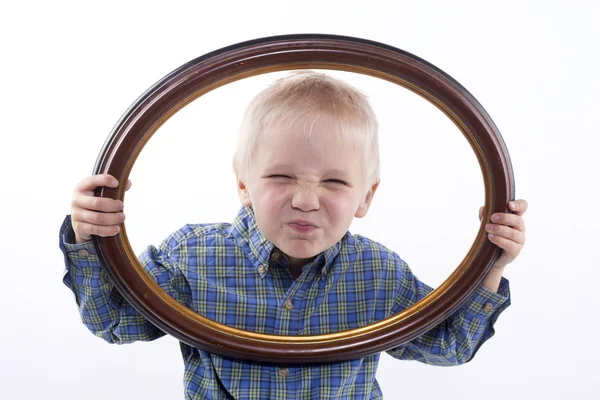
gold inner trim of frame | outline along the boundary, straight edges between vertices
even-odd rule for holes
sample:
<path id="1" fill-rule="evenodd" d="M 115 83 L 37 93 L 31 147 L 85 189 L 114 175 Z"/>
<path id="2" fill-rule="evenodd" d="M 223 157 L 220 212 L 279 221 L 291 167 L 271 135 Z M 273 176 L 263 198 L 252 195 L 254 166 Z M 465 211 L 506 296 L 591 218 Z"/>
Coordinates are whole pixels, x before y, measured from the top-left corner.
<path id="1" fill-rule="evenodd" d="M 165 114 L 147 131 L 129 159 L 124 171 L 124 180 L 128 178 L 135 161 L 145 145 L 160 126 L 186 105 L 205 94 L 221 86 L 249 77 L 272 72 L 300 69 L 327 69 L 353 72 L 386 80 L 412 91 L 432 103 L 452 120 L 469 142 L 475 153 L 483 173 L 486 203 L 479 232 L 470 250 L 454 272 L 437 288 L 423 299 L 409 308 L 384 320 L 362 327 L 350 330 L 315 336 L 278 336 L 246 331 L 218 323 L 199 314 L 181 304 L 164 292 L 142 267 L 129 242 L 124 224 L 121 225 L 120 241 L 132 265 L 148 287 L 174 310 L 194 321 L 212 329 L 232 336 L 261 342 L 286 343 L 297 345 L 305 345 L 331 342 L 364 335 L 386 328 L 417 313 L 435 301 L 452 287 L 463 274 L 475 257 L 475 249 L 479 248 L 486 238 L 482 223 L 491 217 L 491 208 L 487 204 L 492 195 L 491 175 L 482 150 L 465 124 L 444 104 L 430 93 L 411 83 L 393 75 L 359 66 L 333 63 L 290 63 L 259 68 L 228 77 L 205 87 L 197 91 L 179 103 Z M 118 199 L 124 200 L 124 186 L 119 185 Z"/>

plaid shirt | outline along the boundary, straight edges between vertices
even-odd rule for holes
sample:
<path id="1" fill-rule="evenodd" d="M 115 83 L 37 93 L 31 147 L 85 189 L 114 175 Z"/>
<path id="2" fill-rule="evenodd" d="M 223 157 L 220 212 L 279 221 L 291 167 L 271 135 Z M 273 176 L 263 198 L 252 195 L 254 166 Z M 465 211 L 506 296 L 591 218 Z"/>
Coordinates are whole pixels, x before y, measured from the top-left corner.
<path id="1" fill-rule="evenodd" d="M 318 335 L 361 327 L 397 313 L 424 298 L 432 289 L 418 280 L 399 256 L 380 244 L 361 236 L 348 233 L 337 243 L 303 268 L 301 276 L 293 281 L 287 269 L 287 259 L 259 230 L 251 208 L 243 207 L 232 224 L 224 223 L 187 225 L 167 238 L 158 249 L 151 245 L 140 257 L 142 265 L 167 293 L 194 311 L 223 324 L 246 330 L 276 335 Z M 379 354 L 349 361 L 318 365 L 275 365 L 235 360 L 209 353 L 181 343 L 185 368 L 184 384 L 186 399 L 382 399 L 382 393 L 375 378 Z M 111 343 L 124 343 L 153 340 L 165 335 L 130 306 L 110 283 L 91 243 L 74 244 L 74 234 L 68 216 L 61 229 L 60 245 L 65 255 L 66 270 L 63 281 L 74 292 L 83 322 L 93 333 Z M 493 325 L 500 313 L 510 304 L 508 282 L 503 278 L 497 294 L 481 287 L 450 317 L 427 333 L 388 352 L 392 357 L 445 366 L 456 365 L 469 361 L 481 344 L 494 334 Z"/>

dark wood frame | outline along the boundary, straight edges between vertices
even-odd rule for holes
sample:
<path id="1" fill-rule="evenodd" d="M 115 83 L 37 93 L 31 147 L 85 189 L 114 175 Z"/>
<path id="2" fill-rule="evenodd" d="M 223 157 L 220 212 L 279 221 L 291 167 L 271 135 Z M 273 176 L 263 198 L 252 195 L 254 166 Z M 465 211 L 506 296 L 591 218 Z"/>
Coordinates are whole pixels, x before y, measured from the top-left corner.
<path id="1" fill-rule="evenodd" d="M 499 131 L 485 110 L 471 94 L 447 74 L 429 63 L 409 53 L 378 42 L 344 36 L 315 34 L 299 34 L 263 38 L 232 45 L 207 54 L 185 64 L 159 81 L 134 102 L 117 123 L 97 159 L 93 174 L 110 173 L 122 183 L 118 189 L 99 188 L 95 195 L 123 200 L 126 182 L 135 161 L 145 144 L 159 127 L 181 108 L 202 95 L 227 83 L 268 72 L 298 69 L 330 69 L 354 72 L 376 77 L 401 85 L 430 101 L 452 120 L 468 140 L 480 164 L 485 184 L 485 209 L 480 229 L 471 249 L 456 270 L 435 290 L 423 300 L 400 313 L 377 323 L 352 330 L 317 336 L 277 336 L 239 330 L 208 319 L 183 306 L 166 294 L 146 273 L 130 247 L 124 224 L 119 235 L 106 238 L 95 237 L 94 241 L 99 254 L 118 290 L 143 315 L 161 329 L 189 345 L 232 358 L 277 363 L 309 363 L 338 361 L 357 358 L 388 350 L 419 336 L 445 319 L 464 302 L 482 281 L 500 255 L 500 249 L 487 240 L 485 224 L 494 212 L 507 212 L 507 203 L 514 198 L 514 179 L 509 155 Z"/>

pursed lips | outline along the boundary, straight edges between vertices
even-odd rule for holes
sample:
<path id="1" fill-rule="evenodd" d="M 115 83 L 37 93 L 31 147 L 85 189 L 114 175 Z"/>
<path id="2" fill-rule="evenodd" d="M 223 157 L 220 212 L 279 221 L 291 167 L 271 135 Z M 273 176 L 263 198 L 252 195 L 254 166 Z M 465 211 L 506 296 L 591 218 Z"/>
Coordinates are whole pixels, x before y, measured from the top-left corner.
<path id="1" fill-rule="evenodd" d="M 318 226 L 308 221 L 302 220 L 295 220 L 288 223 L 291 225 L 297 225 L 305 227 L 313 227 L 317 228 Z"/>

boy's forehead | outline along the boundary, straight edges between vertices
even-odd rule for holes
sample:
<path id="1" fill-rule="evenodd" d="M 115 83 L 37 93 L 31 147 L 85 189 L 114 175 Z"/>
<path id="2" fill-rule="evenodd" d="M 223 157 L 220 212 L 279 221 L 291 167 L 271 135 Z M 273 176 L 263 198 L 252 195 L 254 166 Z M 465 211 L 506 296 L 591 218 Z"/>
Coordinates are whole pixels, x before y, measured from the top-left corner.
<path id="1" fill-rule="evenodd" d="M 358 149 L 352 139 L 333 131 L 320 129 L 316 129 L 310 132 L 305 132 L 301 127 L 283 132 L 276 129 L 265 131 L 264 135 L 258 140 L 256 149 L 262 154 L 276 159 L 281 158 L 297 158 L 296 156 L 315 158 L 312 156 L 322 157 L 324 162 L 328 160 L 332 162 L 348 156 L 355 156 Z"/>
<path id="2" fill-rule="evenodd" d="M 330 117 L 312 118 L 302 116 L 297 119 L 287 123 L 284 121 L 273 121 L 268 125 L 264 126 L 259 135 L 258 146 L 268 144 L 274 140 L 282 147 L 289 148 L 293 148 L 299 144 L 309 146 L 315 144 L 335 144 L 345 146 L 353 146 L 358 148 L 354 134 L 351 133 L 353 127 L 349 124 L 345 124 Z"/>

